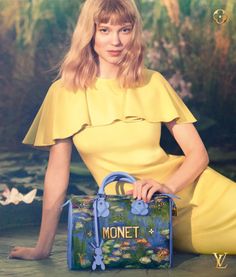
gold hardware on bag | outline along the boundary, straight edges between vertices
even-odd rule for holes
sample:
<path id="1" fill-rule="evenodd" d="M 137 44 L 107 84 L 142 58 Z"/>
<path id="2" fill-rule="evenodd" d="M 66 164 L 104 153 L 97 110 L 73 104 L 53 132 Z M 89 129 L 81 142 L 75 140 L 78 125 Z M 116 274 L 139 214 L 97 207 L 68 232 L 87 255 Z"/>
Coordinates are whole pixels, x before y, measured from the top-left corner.
<path id="1" fill-rule="evenodd" d="M 176 205 L 173 205 L 172 208 L 172 216 L 177 216 L 177 209 Z"/>

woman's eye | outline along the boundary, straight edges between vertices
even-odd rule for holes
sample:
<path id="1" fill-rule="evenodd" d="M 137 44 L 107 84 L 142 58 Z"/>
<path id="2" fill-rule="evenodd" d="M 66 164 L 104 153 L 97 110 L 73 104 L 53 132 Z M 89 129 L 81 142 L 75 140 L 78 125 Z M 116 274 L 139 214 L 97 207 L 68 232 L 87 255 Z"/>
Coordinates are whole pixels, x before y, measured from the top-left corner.
<path id="1" fill-rule="evenodd" d="M 108 33 L 108 29 L 104 28 L 102 28 L 98 30 L 102 33 Z"/>
<path id="2" fill-rule="evenodd" d="M 123 31 L 121 32 L 126 33 L 130 33 L 132 30 L 132 28 L 125 28 L 121 30 Z"/>

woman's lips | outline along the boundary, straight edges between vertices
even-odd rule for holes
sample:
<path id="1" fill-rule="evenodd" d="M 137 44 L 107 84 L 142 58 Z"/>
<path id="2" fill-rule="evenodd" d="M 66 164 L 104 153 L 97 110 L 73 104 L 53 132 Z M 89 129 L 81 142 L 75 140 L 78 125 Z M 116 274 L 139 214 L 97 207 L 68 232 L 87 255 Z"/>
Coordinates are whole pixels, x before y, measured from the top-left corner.
<path id="1" fill-rule="evenodd" d="M 121 50 L 119 51 L 115 51 L 111 50 L 107 52 L 112 56 L 119 56 L 120 55 L 122 51 Z"/>

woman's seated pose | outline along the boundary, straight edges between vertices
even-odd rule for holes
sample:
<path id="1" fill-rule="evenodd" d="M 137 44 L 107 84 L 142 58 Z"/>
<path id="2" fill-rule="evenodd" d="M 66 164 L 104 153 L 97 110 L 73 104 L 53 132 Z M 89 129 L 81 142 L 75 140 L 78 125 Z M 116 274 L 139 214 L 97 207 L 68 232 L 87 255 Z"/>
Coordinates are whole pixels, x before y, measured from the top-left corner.
<path id="1" fill-rule="evenodd" d="M 105 190 L 107 194 L 125 193 L 148 202 L 155 192 L 178 194 L 181 199 L 175 200 L 178 210 L 178 216 L 173 219 L 174 249 L 194 253 L 202 253 L 225 252 L 236 255 L 236 183 L 208 167 L 208 154 L 200 137 L 193 124 L 196 120 L 192 114 L 167 81 L 159 72 L 147 69 L 143 62 L 144 49 L 142 39 L 142 28 L 140 16 L 133 0 L 86 0 L 83 6 L 73 35 L 70 49 L 62 62 L 58 80 L 51 85 L 43 103 L 26 136 L 23 143 L 50 150 L 48 165 L 45 176 L 42 220 L 39 238 L 34 248 L 14 247 L 10 253 L 10 258 L 33 259 L 43 259 L 50 255 L 64 198 L 68 187 L 72 146 L 74 144 L 84 162 L 99 185 L 105 176 L 114 171 L 124 171 L 134 176 L 137 181 L 133 184 L 125 183 L 121 192 L 115 182 L 108 185 Z M 160 147 L 161 125 L 165 124 L 183 152 L 182 156 L 168 154 Z"/>

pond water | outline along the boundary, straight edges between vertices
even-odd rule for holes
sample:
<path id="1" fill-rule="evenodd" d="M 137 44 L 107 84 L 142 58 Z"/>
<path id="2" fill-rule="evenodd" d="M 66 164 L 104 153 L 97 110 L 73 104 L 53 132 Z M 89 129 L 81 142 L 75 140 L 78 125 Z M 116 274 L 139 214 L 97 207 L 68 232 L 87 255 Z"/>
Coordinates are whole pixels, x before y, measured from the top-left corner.
<path id="1" fill-rule="evenodd" d="M 16 152 L 0 150 L 0 192 L 6 184 L 9 188 L 16 187 L 22 193 L 26 193 L 34 188 L 38 188 L 37 196 L 42 196 L 43 192 L 43 187 L 44 177 L 48 159 L 48 151 L 45 151 L 33 149 L 34 150 L 14 151 Z M 68 189 L 67 194 L 82 194 L 95 193 L 97 186 L 89 171 L 79 157 L 77 153 L 73 152 L 72 156 L 70 180 Z"/>

